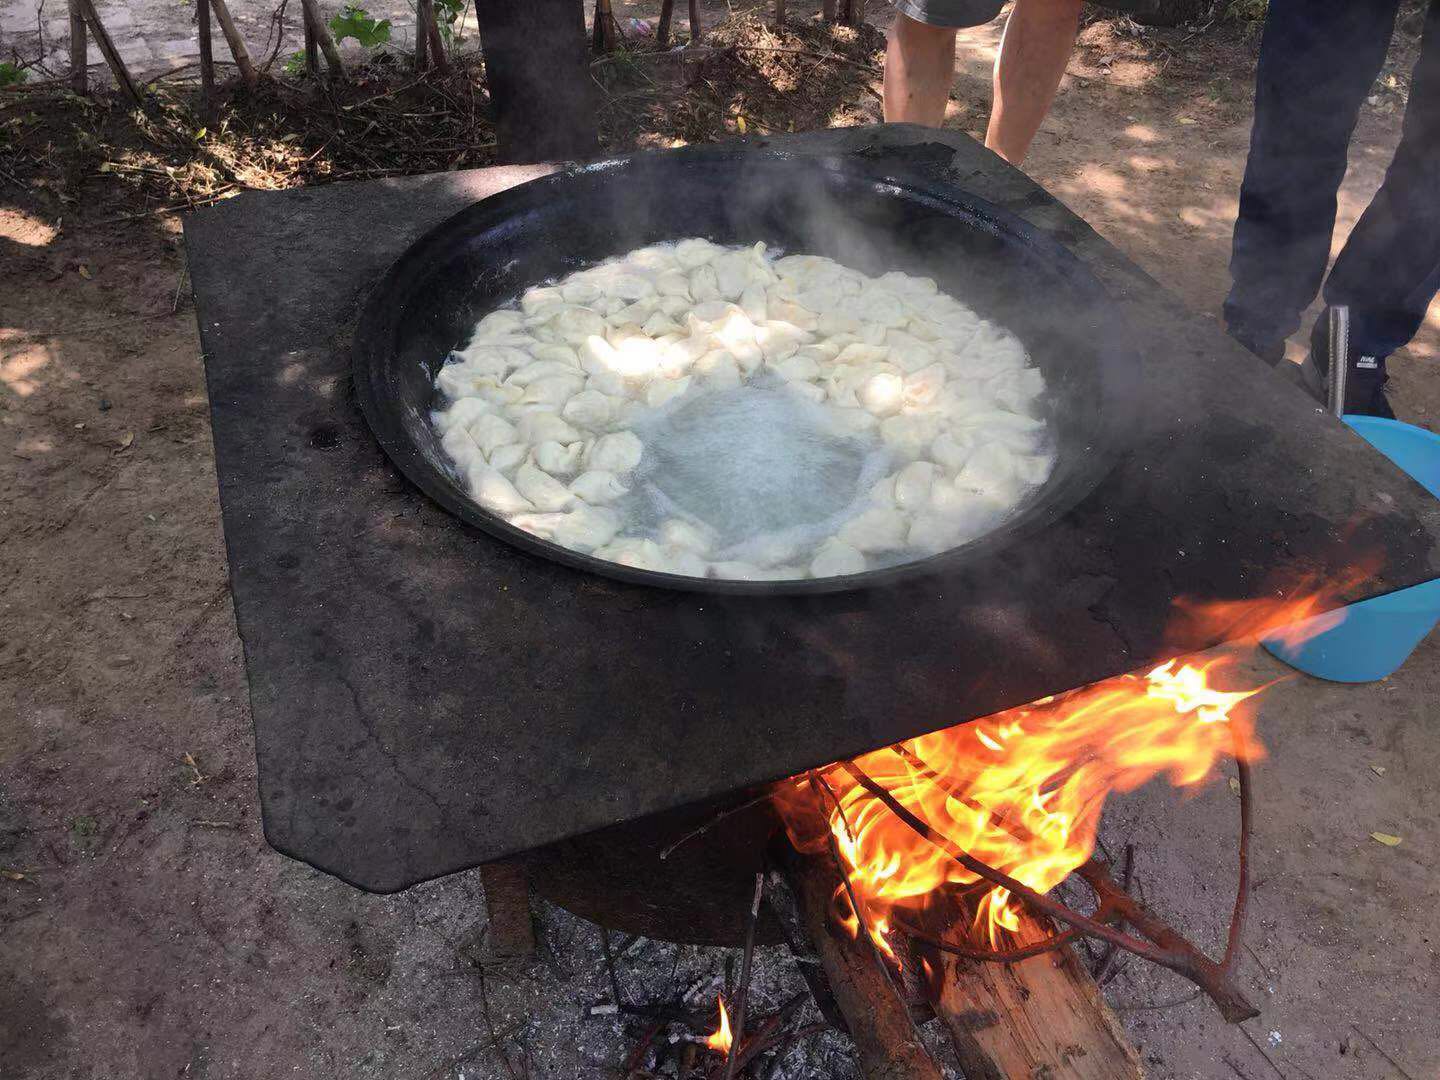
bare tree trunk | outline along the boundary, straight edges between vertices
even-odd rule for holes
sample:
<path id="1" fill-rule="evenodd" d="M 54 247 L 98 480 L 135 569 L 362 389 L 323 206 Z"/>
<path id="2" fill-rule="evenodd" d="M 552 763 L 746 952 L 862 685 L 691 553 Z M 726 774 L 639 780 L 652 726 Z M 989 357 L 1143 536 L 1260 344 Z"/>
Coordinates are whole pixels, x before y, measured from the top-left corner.
<path id="1" fill-rule="evenodd" d="M 69 0 L 68 4 L 70 37 L 70 83 L 73 92 L 80 95 L 86 94 L 88 86 L 88 54 L 87 35 L 84 18 L 78 0 Z"/>
<path id="2" fill-rule="evenodd" d="M 786 20 L 786 0 L 775 0 L 775 15 L 776 27 L 783 30 Z"/>
<path id="3" fill-rule="evenodd" d="M 616 27 L 611 0 L 595 0 L 592 30 L 592 48 L 595 53 L 605 55 L 613 52 L 616 46 Z"/>
<path id="4" fill-rule="evenodd" d="M 587 158 L 597 153 L 596 86 L 591 74 L 584 24 L 583 0 L 487 0 L 476 7 L 490 96 L 494 112 L 500 162 L 514 163 Z"/>
<path id="5" fill-rule="evenodd" d="M 443 76 L 448 76 L 452 70 L 448 55 L 439 29 L 438 20 L 431 0 L 430 5 L 431 9 L 427 29 L 427 35 L 429 42 L 432 63 L 438 72 Z"/>
<path id="6" fill-rule="evenodd" d="M 690 45 L 699 44 L 702 38 L 703 30 L 699 6 L 699 0 L 688 0 L 688 10 L 690 29 Z"/>
<path id="7" fill-rule="evenodd" d="M 834 23 L 837 18 L 837 0 L 822 0 L 822 19 L 827 23 Z"/>
<path id="8" fill-rule="evenodd" d="M 318 0 L 301 0 L 305 17 L 310 26 L 321 51 L 324 55 L 329 73 L 332 77 L 342 77 L 344 70 L 343 63 L 335 43 L 321 15 L 318 5 Z"/>
<path id="9" fill-rule="evenodd" d="M 428 66 L 429 38 L 429 24 L 433 18 L 433 0 L 416 0 L 416 25 L 413 58 L 413 68 L 417 74 L 425 71 Z"/>
<path id="10" fill-rule="evenodd" d="M 92 0 L 79 0 L 83 16 L 96 43 L 115 77 L 120 90 L 138 107 L 143 106 L 143 100 L 135 83 L 128 69 L 121 58 L 99 17 Z"/>
<path id="11" fill-rule="evenodd" d="M 208 119 L 213 106 L 215 77 L 213 59 L 213 45 L 210 21 L 211 8 L 208 0 L 196 0 L 197 10 L 197 26 L 201 80 L 201 99 L 202 109 Z"/>
<path id="12" fill-rule="evenodd" d="M 658 19 L 656 34 L 656 42 L 659 47 L 664 48 L 669 47 L 673 17 L 674 0 L 663 0 Z"/>
<path id="13" fill-rule="evenodd" d="M 258 79 L 246 45 L 232 18 L 225 0 L 210 0 L 212 6 L 242 79 L 246 86 L 252 89 L 257 85 Z"/>
<path id="14" fill-rule="evenodd" d="M 319 70 L 318 43 L 310 18 L 306 15 L 302 20 L 304 31 L 304 43 L 305 65 L 307 73 L 313 77 L 318 76 Z"/>

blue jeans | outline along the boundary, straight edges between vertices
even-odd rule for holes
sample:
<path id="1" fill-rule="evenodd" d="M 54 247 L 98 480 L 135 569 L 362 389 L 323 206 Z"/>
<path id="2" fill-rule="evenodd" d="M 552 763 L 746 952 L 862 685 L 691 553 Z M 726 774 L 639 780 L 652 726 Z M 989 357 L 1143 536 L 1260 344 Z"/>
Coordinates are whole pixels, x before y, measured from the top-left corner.
<path id="1" fill-rule="evenodd" d="M 1382 67 L 1400 0 L 1270 0 L 1257 73 L 1255 115 L 1231 258 L 1232 289 L 1223 309 L 1231 334 L 1263 355 L 1293 333 L 1324 279 L 1325 303 L 1351 307 L 1351 356 L 1383 357 L 1411 341 L 1440 285 L 1440 0 L 1430 0 L 1399 146 L 1379 191 L 1356 225 L 1326 281 L 1325 274 L 1336 212 L 1336 196 L 1346 170 L 1349 141 L 1361 106 Z"/>

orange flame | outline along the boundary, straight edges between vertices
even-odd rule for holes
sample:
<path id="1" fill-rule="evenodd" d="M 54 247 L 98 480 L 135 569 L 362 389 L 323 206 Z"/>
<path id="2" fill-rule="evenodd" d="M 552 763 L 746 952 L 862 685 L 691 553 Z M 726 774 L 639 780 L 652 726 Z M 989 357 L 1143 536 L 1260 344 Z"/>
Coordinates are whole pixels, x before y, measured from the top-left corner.
<path id="1" fill-rule="evenodd" d="M 1254 761 L 1264 755 L 1250 715 L 1236 708 L 1263 688 L 1227 690 L 1215 686 L 1215 677 L 1235 662 L 1234 653 L 1189 664 L 1174 658 L 1144 675 L 1125 675 L 861 756 L 854 763 L 909 810 L 977 859 L 1042 893 L 1052 889 L 1091 856 L 1105 799 L 1112 792 L 1128 792 L 1163 774 L 1174 786 L 1198 785 L 1226 755 Z M 886 939 L 896 910 L 924 908 L 940 891 L 981 894 L 972 902 L 977 929 L 998 946 L 1004 932 L 1019 929 L 1018 908 L 1006 889 L 989 885 L 914 832 L 844 771 L 822 770 L 826 835 L 805 837 L 807 813 L 815 806 L 808 774 L 782 785 L 777 801 L 796 846 L 813 851 L 833 842 L 849 881 L 836 895 L 835 918 L 855 936 L 864 924 L 882 952 L 895 956 Z M 1300 640 L 1338 624 L 1344 613 L 1325 611 L 1335 602 L 1306 587 L 1301 596 L 1237 602 L 1179 604 L 1189 634 L 1253 639 L 1260 635 Z M 1347 579 L 1336 588 L 1345 591 L 1359 582 Z"/>
<path id="2" fill-rule="evenodd" d="M 705 1045 L 714 1050 L 723 1054 L 728 1054 L 733 1043 L 733 1039 L 728 1015 L 723 998 L 717 998 L 719 1009 L 719 1028 L 705 1040 Z"/>

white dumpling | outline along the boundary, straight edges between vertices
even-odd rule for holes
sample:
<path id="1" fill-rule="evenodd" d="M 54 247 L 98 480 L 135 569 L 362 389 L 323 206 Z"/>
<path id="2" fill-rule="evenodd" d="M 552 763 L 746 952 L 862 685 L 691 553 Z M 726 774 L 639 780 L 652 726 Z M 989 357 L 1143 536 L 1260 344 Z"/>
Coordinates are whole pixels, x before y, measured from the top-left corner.
<path id="1" fill-rule="evenodd" d="M 668 548 L 684 549 L 700 555 L 708 555 L 714 543 L 714 535 L 710 530 L 702 526 L 680 519 L 669 519 L 662 524 L 659 533 L 660 541 Z"/>
<path id="2" fill-rule="evenodd" d="M 567 421 L 579 427 L 591 430 L 598 430 L 608 424 L 613 415 L 614 405 L 610 396 L 595 389 L 585 389 L 571 397 L 562 407 L 560 415 Z"/>
<path id="3" fill-rule="evenodd" d="M 519 402 L 523 404 L 549 404 L 558 407 L 562 406 L 572 397 L 581 391 L 585 384 L 585 378 L 578 373 L 570 375 L 555 375 L 538 379 L 528 385 Z"/>
<path id="4" fill-rule="evenodd" d="M 820 544 L 810 565 L 810 573 L 815 577 L 832 577 L 859 573 L 863 572 L 866 566 L 865 558 L 858 550 L 838 539 L 832 538 Z"/>
<path id="5" fill-rule="evenodd" d="M 859 407 L 845 407 L 828 410 L 827 418 L 833 430 L 838 434 L 853 436 L 872 430 L 878 425 L 879 421 L 875 415 Z"/>
<path id="6" fill-rule="evenodd" d="M 826 392 L 822 387 L 810 382 L 798 381 L 790 381 L 785 384 L 787 391 L 815 404 L 823 403 L 826 398 Z"/>
<path id="7" fill-rule="evenodd" d="M 977 447 L 955 477 L 955 486 L 1011 504 L 1020 494 L 1021 484 L 1015 472 L 1015 454 L 996 443 L 992 442 Z"/>
<path id="8" fill-rule="evenodd" d="M 1017 477 L 1029 485 L 1038 486 L 1046 481 L 1053 470 L 1055 459 L 1051 454 L 1024 454 L 1014 457 L 1014 466 Z"/>
<path id="9" fill-rule="evenodd" d="M 570 490 L 584 502 L 597 505 L 611 502 L 627 494 L 629 489 L 625 487 L 614 473 L 607 470 L 597 470 L 592 469 L 584 472 L 571 483 Z"/>
<path id="10" fill-rule="evenodd" d="M 626 473 L 634 469 L 640 462 L 643 452 L 643 443 L 632 431 L 623 431 L 602 436 L 593 443 L 584 455 L 584 464 L 587 469 L 602 470 L 618 474 Z"/>
<path id="11" fill-rule="evenodd" d="M 579 346 L 592 336 L 603 335 L 607 325 L 602 315 L 586 307 L 570 306 L 563 309 L 556 315 L 551 324 L 565 343 L 575 346 Z"/>
<path id="12" fill-rule="evenodd" d="M 578 469 L 584 448 L 583 442 L 577 441 L 566 445 L 550 439 L 533 447 L 532 455 L 536 466 L 549 474 L 564 476 L 573 475 Z"/>
<path id="13" fill-rule="evenodd" d="M 529 455 L 528 447 L 523 444 L 511 443 L 494 449 L 486 456 L 486 460 L 490 467 L 507 475 L 527 459 Z"/>
<path id="14" fill-rule="evenodd" d="M 447 408 L 433 413 L 432 420 L 435 427 L 442 435 L 457 427 L 462 428 L 467 427 L 482 415 L 493 411 L 493 405 L 482 398 L 476 397 L 462 397 Z"/>
<path id="15" fill-rule="evenodd" d="M 685 576 L 702 578 L 707 576 L 710 564 L 706 559 L 687 549 L 668 546 L 661 548 L 666 572 Z"/>
<path id="16" fill-rule="evenodd" d="M 907 413 L 887 417 L 880 425 L 881 440 L 899 457 L 908 460 L 913 460 L 922 456 L 935 436 L 941 422 L 938 417 L 923 414 Z"/>
<path id="17" fill-rule="evenodd" d="M 488 455 L 494 448 L 518 441 L 518 429 L 502 417 L 492 412 L 481 416 L 470 425 L 468 429 L 472 437 L 482 452 Z"/>
<path id="18" fill-rule="evenodd" d="M 718 349 L 709 352 L 696 361 L 693 370 L 704 379 L 707 386 L 713 389 L 727 389 L 738 387 L 741 381 L 741 372 L 735 357 L 728 350 Z"/>
<path id="19" fill-rule="evenodd" d="M 573 280 L 560 285 L 561 296 L 567 304 L 578 305 L 584 305 L 592 303 L 600 299 L 603 294 L 600 288 L 592 282 L 581 280 Z"/>
<path id="20" fill-rule="evenodd" d="M 511 310 L 498 310 L 488 314 L 479 321 L 471 338 L 471 343 L 507 336 L 523 330 L 525 323 L 524 313 Z"/>
<path id="21" fill-rule="evenodd" d="M 598 549 L 594 553 L 597 557 L 638 569 L 666 572 L 670 563 L 662 548 L 652 540 L 641 538 L 624 537 Z"/>
<path id="22" fill-rule="evenodd" d="M 540 360 L 536 359 L 518 368 L 509 375 L 505 381 L 518 386 L 525 387 L 538 380 L 549 377 L 579 377 L 578 364 L 555 360 Z"/>
<path id="23" fill-rule="evenodd" d="M 923 509 L 928 505 L 930 490 L 937 473 L 936 465 L 927 461 L 916 461 L 908 465 L 896 474 L 894 484 L 894 499 L 897 506 L 904 510 L 917 511 Z"/>
<path id="24" fill-rule="evenodd" d="M 764 324 L 768 318 L 768 303 L 764 286 L 757 281 L 750 281 L 741 292 L 738 302 L 740 307 L 752 322 L 756 324 Z"/>
<path id="25" fill-rule="evenodd" d="M 722 248 L 708 240 L 697 238 L 678 241 L 675 250 L 675 258 L 682 267 L 693 269 L 711 261 L 722 252 Z"/>
<path id="26" fill-rule="evenodd" d="M 533 510 L 534 506 L 518 491 L 514 484 L 499 471 L 487 466 L 469 468 L 467 475 L 467 480 L 472 497 L 481 505 L 493 511 L 506 515 Z"/>
<path id="27" fill-rule="evenodd" d="M 553 287 L 538 286 L 527 289 L 522 295 L 520 303 L 521 311 L 527 315 L 532 315 L 539 309 L 549 305 L 563 302 L 563 295 L 560 289 Z"/>
<path id="28" fill-rule="evenodd" d="M 701 302 L 719 299 L 721 295 L 718 285 L 715 270 L 707 265 L 699 267 L 691 272 L 689 279 L 689 292 L 693 300 Z"/>
<path id="29" fill-rule="evenodd" d="M 686 273 L 678 269 L 665 271 L 657 276 L 655 280 L 656 292 L 662 296 L 680 297 L 686 300 L 691 299 L 690 292 L 690 279 Z"/>
<path id="30" fill-rule="evenodd" d="M 892 507 L 873 506 L 867 509 L 843 526 L 838 534 L 838 538 L 859 552 L 868 553 L 898 550 L 905 546 L 909 523 L 909 515 Z"/>
<path id="31" fill-rule="evenodd" d="M 653 380 L 647 385 L 644 395 L 644 400 L 647 407 L 652 408 L 659 408 L 671 400 L 684 394 L 690 385 L 692 376 L 686 376 L 679 379 L 671 379 L 659 378 Z"/>
<path id="32" fill-rule="evenodd" d="M 572 549 L 589 550 L 608 544 L 618 533 L 620 522 L 618 515 L 605 508 L 580 505 L 566 512 L 520 514 L 510 519 L 510 523 L 531 533 Z"/>
<path id="33" fill-rule="evenodd" d="M 938 363 L 934 363 L 904 377 L 904 397 L 906 404 L 914 406 L 929 406 L 935 403 L 947 379 L 948 373 L 944 365 Z"/>
<path id="34" fill-rule="evenodd" d="M 561 482 L 537 466 L 528 462 L 519 466 L 514 481 L 514 485 L 519 494 L 541 511 L 553 511 L 565 509 L 574 503 L 576 496 Z"/>
<path id="35" fill-rule="evenodd" d="M 870 376 L 857 391 L 857 399 L 862 407 L 878 416 L 888 415 L 899 410 L 903 401 L 904 384 L 902 376 L 896 373 L 884 372 Z"/>
<path id="36" fill-rule="evenodd" d="M 935 554 L 956 546 L 961 540 L 959 527 L 953 518 L 933 513 L 925 513 L 916 516 L 910 526 L 907 538 L 908 546 L 929 554 Z"/>
<path id="37" fill-rule="evenodd" d="M 442 437 L 441 444 L 443 450 L 462 472 L 476 465 L 485 465 L 484 454 L 466 427 L 457 425 L 446 431 Z"/>
<path id="38" fill-rule="evenodd" d="M 970 445 L 968 440 L 962 441 L 950 432 L 942 432 L 932 441 L 929 451 L 930 458 L 943 468 L 952 473 L 957 472 L 962 468 L 970 454 Z"/>
<path id="39" fill-rule="evenodd" d="M 519 440 L 531 445 L 549 441 L 554 441 L 566 444 L 580 440 L 582 435 L 554 411 L 534 411 L 522 416 L 516 425 Z"/>

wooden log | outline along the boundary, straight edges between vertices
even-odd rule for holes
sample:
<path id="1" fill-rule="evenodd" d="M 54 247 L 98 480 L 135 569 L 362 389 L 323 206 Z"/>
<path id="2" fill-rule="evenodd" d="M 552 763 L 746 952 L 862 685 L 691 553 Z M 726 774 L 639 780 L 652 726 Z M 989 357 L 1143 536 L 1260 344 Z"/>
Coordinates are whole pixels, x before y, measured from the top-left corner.
<path id="1" fill-rule="evenodd" d="M 88 50 L 87 35 L 84 18 L 78 0 L 68 0 L 69 27 L 70 81 L 72 92 L 81 95 L 87 94 L 88 86 Z"/>
<path id="2" fill-rule="evenodd" d="M 662 0 L 661 6 L 658 18 L 656 33 L 656 42 L 659 47 L 664 48 L 669 47 L 673 18 L 674 0 Z"/>
<path id="3" fill-rule="evenodd" d="M 476 11 L 496 129 L 498 161 L 515 163 L 588 158 L 599 152 L 596 113 L 597 88 L 591 76 L 591 62 L 585 36 L 583 0 L 481 0 Z"/>
<path id="4" fill-rule="evenodd" d="M 136 107 L 143 107 L 143 100 L 131 74 L 118 53 L 94 6 L 93 0 L 78 0 L 85 21 L 95 41 L 112 72 L 119 88 L 132 102 Z"/>
<path id="5" fill-rule="evenodd" d="M 910 1014 L 880 962 L 867 937 L 853 939 L 832 924 L 830 915 L 833 898 L 841 883 L 837 869 L 829 857 L 793 855 L 781 869 L 798 902 L 805 932 L 819 955 L 830 990 L 854 1042 L 861 1071 L 866 1080 L 941 1080 L 942 1071 L 923 1045 Z"/>
<path id="6" fill-rule="evenodd" d="M 197 10 L 197 27 L 201 81 L 201 104 L 203 113 L 209 118 L 213 106 L 215 77 L 213 59 L 209 0 L 196 0 Z"/>
<path id="7" fill-rule="evenodd" d="M 429 24 L 433 19 L 433 0 L 416 0 L 416 23 L 413 62 L 413 67 L 416 73 L 424 72 L 428 68 L 429 50 Z"/>
<path id="8" fill-rule="evenodd" d="M 258 78 L 246 45 L 233 20 L 225 0 L 209 0 L 213 9 L 243 82 L 249 88 L 254 89 L 258 82 Z"/>
<path id="9" fill-rule="evenodd" d="M 1138 1080 L 1143 1075 L 1138 1057 L 1074 950 L 1069 945 L 1010 964 L 969 959 L 951 954 L 939 954 L 939 989 L 933 1006 L 948 1030 L 967 1080 L 1005 1080 L 1012 1077 L 1054 1076 L 1074 1080 Z M 1045 940 L 1057 932 L 1047 919 L 1024 912 L 1012 944 L 1019 948 Z M 941 938 L 973 949 L 986 947 L 971 938 L 968 918 L 961 918 Z"/>
<path id="10" fill-rule="evenodd" d="M 433 0 L 431 0 L 431 13 L 427 25 L 427 35 L 432 63 L 436 70 L 443 76 L 449 76 L 452 70 L 447 51 L 439 29 L 438 19 L 433 9 Z"/>
<path id="11" fill-rule="evenodd" d="M 343 76 L 344 68 L 338 49 L 322 17 L 317 0 L 302 0 L 302 5 L 304 17 L 325 59 L 329 75 L 337 78 Z"/>
<path id="12" fill-rule="evenodd" d="M 480 871 L 488 916 L 488 950 L 494 957 L 523 958 L 532 955 L 535 950 L 534 930 L 529 901 L 529 886 L 523 866 L 518 862 L 502 860 L 481 865 Z"/>
<path id="13" fill-rule="evenodd" d="M 698 0 L 688 0 L 688 12 L 690 31 L 690 45 L 700 44 L 703 34 L 703 27 Z"/>

